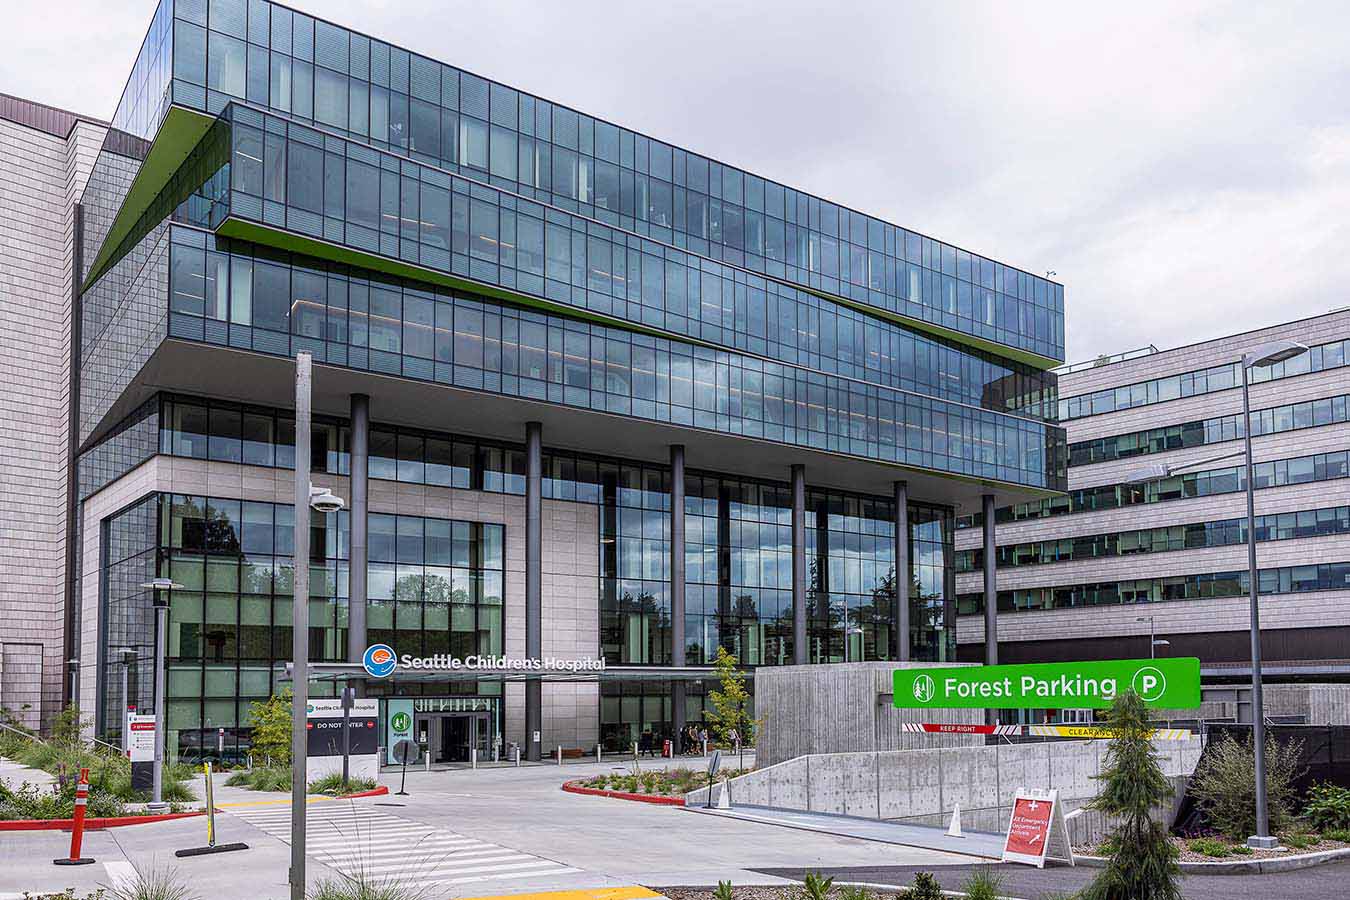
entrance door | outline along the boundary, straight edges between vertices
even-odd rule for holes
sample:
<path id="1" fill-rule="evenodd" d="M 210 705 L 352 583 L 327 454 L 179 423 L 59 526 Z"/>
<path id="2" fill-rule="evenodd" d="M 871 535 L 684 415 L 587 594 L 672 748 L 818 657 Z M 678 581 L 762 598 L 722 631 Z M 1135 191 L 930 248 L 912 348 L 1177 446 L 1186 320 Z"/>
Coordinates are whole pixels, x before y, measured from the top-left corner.
<path id="1" fill-rule="evenodd" d="M 442 717 L 441 726 L 441 760 L 460 762 L 469 760 L 469 751 L 472 744 L 473 719 L 469 716 L 463 715 L 449 714 Z"/>

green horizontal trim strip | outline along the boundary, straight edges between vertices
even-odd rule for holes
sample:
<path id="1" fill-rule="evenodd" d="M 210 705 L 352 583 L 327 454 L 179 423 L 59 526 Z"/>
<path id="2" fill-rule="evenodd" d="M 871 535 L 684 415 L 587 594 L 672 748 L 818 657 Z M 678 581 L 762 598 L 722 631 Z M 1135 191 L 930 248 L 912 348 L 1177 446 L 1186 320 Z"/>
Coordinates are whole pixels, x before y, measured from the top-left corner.
<path id="1" fill-rule="evenodd" d="M 662 339 L 697 345 L 724 352 L 730 349 L 704 341 L 671 334 L 645 326 L 455 276 L 417 265 L 351 248 L 229 215 L 215 228 L 215 233 L 222 237 L 252 242 L 292 252 L 440 286 L 463 290 L 570 318 L 582 320 Z M 855 458 L 905 471 L 933 475 L 982 486 L 1002 486 L 1029 494 L 1035 499 L 1047 499 L 1060 496 L 1063 492 L 1018 483 L 988 479 L 846 454 L 835 454 Z M 1048 428 L 1057 427 L 1050 423 L 1039 423 Z M 802 448 L 814 452 L 833 452 Z"/>
<path id="2" fill-rule="evenodd" d="M 173 104 L 166 114 L 122 204 L 95 258 L 83 287 L 89 287 L 116 262 L 115 254 L 124 240 L 198 144 L 215 121 L 214 117 Z"/>
<path id="3" fill-rule="evenodd" d="M 1014 360 L 1041 370 L 1047 370 L 1062 365 L 1063 361 L 997 342 L 964 333 L 939 325 L 789 281 L 765 275 L 769 279 L 854 310 L 862 314 L 886 320 L 901 326 L 933 335 L 966 346 L 973 347 L 999 357 Z"/>

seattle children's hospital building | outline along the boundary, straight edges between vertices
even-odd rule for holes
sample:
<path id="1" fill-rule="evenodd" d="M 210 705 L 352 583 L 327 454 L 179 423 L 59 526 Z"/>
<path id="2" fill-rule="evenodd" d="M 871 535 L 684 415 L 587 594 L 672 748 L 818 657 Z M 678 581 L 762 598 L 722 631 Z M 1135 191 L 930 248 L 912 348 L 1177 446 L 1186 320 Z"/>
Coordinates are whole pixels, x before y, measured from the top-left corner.
<path id="1" fill-rule="evenodd" d="M 867 660 L 955 658 L 954 517 L 1054 495 L 1065 488 L 1065 434 L 1054 423 L 1064 330 L 1062 285 L 827 200 L 265 0 L 161 0 L 111 125 L 84 123 L 65 137 L 77 190 L 67 246 L 70 368 L 68 545 L 65 659 L 42 659 L 52 710 L 73 690 L 105 739 L 119 740 L 123 706 L 152 704 L 154 625 L 149 579 L 168 578 L 167 727 L 171 752 L 247 748 L 249 704 L 280 689 L 291 646 L 295 354 L 313 356 L 312 480 L 347 501 L 339 513 L 310 511 L 310 643 L 317 696 L 331 695 L 374 643 L 413 658 L 542 660 L 537 670 L 428 671 L 404 666 L 363 686 L 370 696 L 408 698 L 436 759 L 519 742 L 530 757 L 558 746 L 624 748 L 642 732 L 671 733 L 702 716 L 710 662 L 723 645 L 746 667 Z"/>

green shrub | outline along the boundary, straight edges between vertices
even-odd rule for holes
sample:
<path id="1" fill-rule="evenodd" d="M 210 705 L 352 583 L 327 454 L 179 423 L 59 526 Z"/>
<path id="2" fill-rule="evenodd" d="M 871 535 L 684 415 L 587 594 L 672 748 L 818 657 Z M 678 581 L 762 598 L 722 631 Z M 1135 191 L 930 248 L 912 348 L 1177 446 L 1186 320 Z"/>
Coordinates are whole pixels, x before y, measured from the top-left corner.
<path id="1" fill-rule="evenodd" d="M 1281 843 L 1288 848 L 1301 850 L 1309 848 L 1319 841 L 1319 836 L 1316 834 L 1297 832 L 1290 832 L 1281 835 Z"/>
<path id="2" fill-rule="evenodd" d="M 131 881 L 121 887 L 115 887 L 108 890 L 109 900 L 196 900 L 197 897 L 174 869 L 168 867 L 160 868 L 153 865 L 143 871 L 137 870 Z"/>
<path id="3" fill-rule="evenodd" d="M 1251 856 L 1253 852 L 1252 848 L 1245 844 L 1235 844 L 1228 847 L 1230 854 L 1241 856 Z"/>
<path id="4" fill-rule="evenodd" d="M 346 786 L 343 785 L 342 777 L 340 772 L 334 772 L 308 784 L 307 792 L 313 794 L 323 794 L 336 796 L 370 790 L 376 788 L 376 782 L 370 779 L 353 777 L 349 778 Z"/>
<path id="5" fill-rule="evenodd" d="M 1309 791 L 1303 807 L 1303 814 L 1310 824 L 1321 831 L 1337 829 L 1350 829 L 1350 788 L 1324 782 L 1313 786 Z"/>
<path id="6" fill-rule="evenodd" d="M 11 789 L 0 783 L 0 820 L 39 819 L 73 819 L 75 806 L 75 789 L 73 781 L 64 788 L 58 785 L 42 788 L 25 782 L 16 789 Z M 90 789 L 85 815 L 92 818 L 115 817 L 127 814 L 120 798 L 100 789 Z"/>
<path id="7" fill-rule="evenodd" d="M 842 888 L 839 895 L 839 900 L 875 900 L 875 896 L 872 891 L 864 887 L 855 885 L 849 885 Z"/>
<path id="8" fill-rule="evenodd" d="M 1346 843 L 1350 843 L 1350 827 L 1343 829 L 1330 829 L 1322 832 L 1324 839 Z"/>
<path id="9" fill-rule="evenodd" d="M 916 872 L 912 886 L 904 890 L 899 896 L 905 900 L 944 900 L 944 895 L 941 886 L 932 873 L 926 872 Z"/>
<path id="10" fill-rule="evenodd" d="M 730 881 L 719 881 L 717 887 L 713 894 L 714 900 L 734 900 L 733 889 Z"/>
<path id="11" fill-rule="evenodd" d="M 262 767 L 249 770 L 243 770 L 231 774 L 226 781 L 226 785 L 232 787 L 244 787 L 257 791 L 269 791 L 274 792 L 289 791 L 291 787 L 291 771 L 289 767 Z"/>
<path id="12" fill-rule="evenodd" d="M 968 900 L 997 900 L 1001 886 L 1001 879 L 991 868 L 984 866 L 971 871 L 960 890 L 965 893 Z"/>
<path id="13" fill-rule="evenodd" d="M 251 737 L 252 751 L 256 761 L 268 760 L 268 767 L 289 767 L 291 762 L 291 713 L 292 693 L 289 688 L 263 701 L 250 703 L 248 724 L 252 728 Z"/>
<path id="14" fill-rule="evenodd" d="M 307 900 L 421 900 L 425 895 L 425 890 L 403 882 L 396 878 L 377 878 L 369 876 L 362 872 L 354 876 L 346 875 L 336 878 L 322 880 L 306 894 Z"/>
<path id="15" fill-rule="evenodd" d="M 828 900 L 834 881 L 833 877 L 826 877 L 816 872 L 806 872 L 800 897 L 804 900 Z"/>
<path id="16" fill-rule="evenodd" d="M 1208 837 L 1203 837 L 1189 840 L 1186 845 L 1190 851 L 1212 858 L 1223 858 L 1229 856 L 1231 852 L 1229 845 L 1219 840 Z"/>
<path id="17" fill-rule="evenodd" d="M 1208 747 L 1188 787 L 1213 828 L 1236 842 L 1256 832 L 1254 754 L 1251 738 L 1242 743 L 1227 735 Z M 1266 761 L 1266 785 L 1269 825 L 1272 833 L 1287 829 L 1292 822 L 1292 806 L 1295 795 L 1294 783 L 1301 774 L 1302 746 L 1300 741 L 1278 742 L 1272 737 L 1267 740 Z"/>

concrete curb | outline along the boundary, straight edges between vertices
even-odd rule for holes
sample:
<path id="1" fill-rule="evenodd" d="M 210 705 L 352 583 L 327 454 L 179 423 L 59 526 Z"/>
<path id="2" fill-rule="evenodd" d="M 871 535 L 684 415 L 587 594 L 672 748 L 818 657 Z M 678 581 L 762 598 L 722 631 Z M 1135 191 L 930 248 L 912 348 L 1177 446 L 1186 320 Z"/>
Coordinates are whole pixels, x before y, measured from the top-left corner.
<path id="1" fill-rule="evenodd" d="M 1206 862 L 1179 862 L 1181 873 L 1187 874 L 1224 876 L 1231 875 L 1268 874 L 1306 869 L 1344 858 L 1350 858 L 1350 847 L 1331 850 L 1272 858 Z M 1106 858 L 1075 854 L 1075 861 L 1087 868 L 1105 868 Z"/>
<path id="2" fill-rule="evenodd" d="M 561 786 L 563 791 L 578 794 L 600 796 L 659 805 L 678 806 L 685 806 L 685 798 L 677 796 L 671 796 L 640 794 L 585 787 L 573 781 L 568 781 Z"/>
<path id="3" fill-rule="evenodd" d="M 373 789 L 335 796 L 333 799 L 356 799 L 361 798 L 387 795 L 389 791 L 388 787 L 382 785 Z"/>
<path id="4" fill-rule="evenodd" d="M 96 830 L 166 821 L 204 815 L 203 811 L 185 812 L 156 815 L 92 818 L 86 819 L 84 825 L 85 830 Z M 0 821 L 0 831 L 55 830 L 72 830 L 74 823 L 74 819 L 52 819 L 48 820 L 18 820 Z"/>

